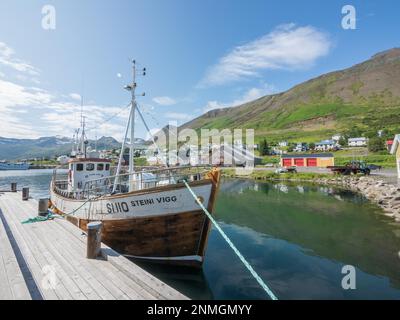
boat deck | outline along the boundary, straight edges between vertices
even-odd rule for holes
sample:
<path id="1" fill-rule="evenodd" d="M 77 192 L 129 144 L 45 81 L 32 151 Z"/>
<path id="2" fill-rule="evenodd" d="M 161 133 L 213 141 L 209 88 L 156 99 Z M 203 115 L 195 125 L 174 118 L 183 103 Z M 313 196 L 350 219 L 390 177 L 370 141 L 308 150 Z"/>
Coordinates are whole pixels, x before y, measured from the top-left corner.
<path id="1" fill-rule="evenodd" d="M 0 193 L 0 300 L 32 299 L 37 300 L 110 300 L 121 299 L 130 300 L 153 299 L 162 300 L 171 299 L 178 300 L 188 298 L 150 274 L 106 245 L 102 244 L 102 253 L 104 257 L 94 260 L 86 259 L 86 234 L 70 223 L 60 218 L 48 221 L 29 224 L 20 223 L 37 215 L 38 202 L 34 200 L 22 201 L 20 192 L 16 193 Z"/>

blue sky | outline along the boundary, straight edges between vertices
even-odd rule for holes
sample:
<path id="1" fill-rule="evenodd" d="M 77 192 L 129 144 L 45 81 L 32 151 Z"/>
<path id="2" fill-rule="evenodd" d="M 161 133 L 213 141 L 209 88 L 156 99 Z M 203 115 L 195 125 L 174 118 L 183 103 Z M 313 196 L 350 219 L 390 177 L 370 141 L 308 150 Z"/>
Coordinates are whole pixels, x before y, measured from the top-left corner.
<path id="1" fill-rule="evenodd" d="M 208 0 L 84 1 L 48 1 L 1 0 L 0 5 L 0 111 L 3 121 L 0 131 L 0 136 L 25 138 L 54 135 L 72 136 L 74 128 L 79 125 L 80 95 L 84 97 L 84 109 L 88 119 L 89 132 L 89 137 L 108 135 L 121 139 L 128 109 L 122 109 L 129 101 L 129 95 L 121 88 L 130 81 L 130 58 L 134 58 L 149 70 L 147 77 L 139 79 L 139 91 L 146 91 L 146 96 L 138 100 L 151 127 L 160 128 L 172 120 L 181 124 L 213 108 L 234 106 L 267 94 L 283 91 L 297 84 L 323 73 L 347 67 L 367 59 L 375 53 L 398 46 L 400 4 L 397 0 L 375 1 L 326 1 Z M 357 30 L 345 30 L 341 27 L 342 7 L 347 4 L 354 5 L 357 15 Z M 42 29 L 42 9 L 43 5 L 53 5 L 56 10 L 56 30 Z M 145 137 L 144 127 L 138 123 L 138 135 Z"/>

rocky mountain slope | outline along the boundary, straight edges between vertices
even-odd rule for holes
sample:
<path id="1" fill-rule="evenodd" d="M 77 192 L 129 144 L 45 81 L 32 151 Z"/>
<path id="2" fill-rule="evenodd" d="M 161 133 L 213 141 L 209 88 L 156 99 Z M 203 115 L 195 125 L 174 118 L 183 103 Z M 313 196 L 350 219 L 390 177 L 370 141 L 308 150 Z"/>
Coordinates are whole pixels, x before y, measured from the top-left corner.
<path id="1" fill-rule="evenodd" d="M 187 128 L 199 129 L 204 128 L 252 128 L 256 130 L 256 138 L 266 138 L 275 141 L 286 139 L 294 141 L 313 141 L 324 138 L 329 138 L 332 134 L 350 132 L 367 135 L 377 130 L 385 128 L 393 132 L 400 131 L 400 48 L 395 48 L 375 55 L 370 59 L 347 69 L 326 74 L 298 85 L 285 92 L 263 97 L 257 100 L 237 107 L 213 110 L 183 125 L 180 129 Z"/>

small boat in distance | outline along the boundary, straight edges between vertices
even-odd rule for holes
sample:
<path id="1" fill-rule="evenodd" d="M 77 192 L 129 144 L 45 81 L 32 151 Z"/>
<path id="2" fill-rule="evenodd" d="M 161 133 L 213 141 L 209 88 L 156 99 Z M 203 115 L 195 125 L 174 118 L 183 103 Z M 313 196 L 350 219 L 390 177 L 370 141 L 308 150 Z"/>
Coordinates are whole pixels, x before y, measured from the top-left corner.
<path id="1" fill-rule="evenodd" d="M 27 170 L 30 168 L 30 164 L 26 162 L 16 162 L 0 161 L 0 170 Z"/>
<path id="2" fill-rule="evenodd" d="M 83 119 L 76 157 L 69 160 L 67 175 L 60 174 L 55 170 L 51 181 L 50 192 L 51 211 L 64 215 L 66 219 L 86 231 L 88 222 L 101 221 L 103 225 L 102 234 L 102 241 L 109 246 L 127 257 L 162 263 L 192 266 L 201 266 L 203 262 L 209 234 L 211 227 L 211 223 L 185 185 L 187 183 L 207 210 L 212 214 L 220 182 L 220 169 L 203 166 L 170 167 L 167 163 L 165 168 L 137 171 L 134 165 L 134 137 L 135 111 L 137 111 L 147 127 L 135 100 L 135 76 L 137 71 L 133 61 L 133 83 L 125 87 L 132 93 L 131 109 L 116 171 L 112 173 L 111 162 L 87 151 L 87 140 L 85 134 L 85 124 Z M 130 128 L 129 141 L 129 171 L 122 174 L 123 154 L 127 144 L 129 128 Z"/>

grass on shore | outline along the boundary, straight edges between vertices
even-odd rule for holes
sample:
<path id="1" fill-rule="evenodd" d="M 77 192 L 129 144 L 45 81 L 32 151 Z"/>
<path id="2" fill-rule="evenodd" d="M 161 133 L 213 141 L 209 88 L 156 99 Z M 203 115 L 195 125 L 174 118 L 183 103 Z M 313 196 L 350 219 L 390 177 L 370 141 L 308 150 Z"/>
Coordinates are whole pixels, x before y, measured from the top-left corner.
<path id="1" fill-rule="evenodd" d="M 48 165 L 59 165 L 59 162 L 55 160 L 37 160 L 36 161 L 32 161 L 28 162 L 35 166 Z"/>
<path id="2" fill-rule="evenodd" d="M 332 178 L 336 177 L 332 174 L 318 173 L 286 173 L 279 174 L 272 171 L 266 171 L 258 170 L 254 171 L 249 175 L 237 175 L 235 169 L 222 169 L 222 173 L 224 177 L 235 178 L 241 177 L 253 179 L 258 180 L 294 180 L 311 181 L 319 179 Z"/>
<path id="3" fill-rule="evenodd" d="M 380 155 L 376 154 L 374 155 L 363 156 L 353 157 L 335 157 L 335 165 L 344 165 L 349 162 L 353 160 L 361 160 L 367 163 L 368 164 L 372 164 L 379 165 L 385 168 L 395 168 L 396 166 L 396 157 L 393 155 Z"/>

